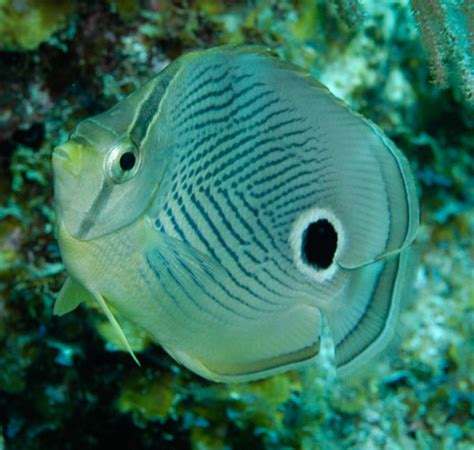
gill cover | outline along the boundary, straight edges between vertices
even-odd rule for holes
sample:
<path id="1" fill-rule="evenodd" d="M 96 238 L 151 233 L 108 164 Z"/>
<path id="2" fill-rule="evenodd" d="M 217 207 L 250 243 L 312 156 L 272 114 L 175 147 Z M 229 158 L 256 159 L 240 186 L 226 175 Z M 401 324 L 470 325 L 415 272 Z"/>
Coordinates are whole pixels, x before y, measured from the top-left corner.
<path id="1" fill-rule="evenodd" d="M 106 112 L 85 120 L 78 125 L 67 142 L 56 148 L 53 154 L 55 201 L 59 220 L 63 221 L 69 233 L 77 239 L 88 240 L 100 237 L 130 224 L 144 212 L 156 192 L 168 164 L 170 138 L 167 133 L 167 118 L 160 116 L 160 107 L 168 84 L 174 73 L 172 68 L 163 71 L 128 97 Z"/>

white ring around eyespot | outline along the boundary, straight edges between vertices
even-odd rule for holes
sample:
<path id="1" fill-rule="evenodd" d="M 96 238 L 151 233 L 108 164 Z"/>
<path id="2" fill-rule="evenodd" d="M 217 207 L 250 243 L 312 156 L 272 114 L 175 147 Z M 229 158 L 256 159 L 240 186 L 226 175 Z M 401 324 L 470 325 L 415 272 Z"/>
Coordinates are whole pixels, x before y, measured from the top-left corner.
<path id="1" fill-rule="evenodd" d="M 338 266 L 336 262 L 337 257 L 343 250 L 345 243 L 345 235 L 343 231 L 341 222 L 333 212 L 324 208 L 315 208 L 306 211 L 299 215 L 295 221 L 290 232 L 289 241 L 293 254 L 293 259 L 298 270 L 312 279 L 317 282 L 322 282 L 331 279 L 337 271 Z M 337 247 L 331 265 L 325 269 L 316 269 L 302 259 L 302 240 L 305 232 L 310 224 L 323 219 L 329 221 L 336 231 L 337 237 Z"/>

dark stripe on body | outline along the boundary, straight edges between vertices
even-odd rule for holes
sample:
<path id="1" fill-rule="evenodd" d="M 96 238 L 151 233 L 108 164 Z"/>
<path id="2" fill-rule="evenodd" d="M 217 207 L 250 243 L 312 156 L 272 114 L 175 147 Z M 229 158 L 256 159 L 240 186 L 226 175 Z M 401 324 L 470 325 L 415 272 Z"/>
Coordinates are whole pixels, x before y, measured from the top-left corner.
<path id="1" fill-rule="evenodd" d="M 176 70 L 172 71 L 168 69 L 169 66 L 164 69 L 156 79 L 156 83 L 151 92 L 146 99 L 140 106 L 136 114 L 134 122 L 129 132 L 130 138 L 139 149 L 148 131 L 149 127 L 158 111 L 160 103 L 165 93 L 168 86 L 175 74 Z"/>
<path id="2" fill-rule="evenodd" d="M 98 194 L 95 198 L 91 206 L 85 214 L 83 219 L 80 224 L 76 237 L 79 239 L 86 239 L 88 233 L 91 229 L 97 222 L 102 212 L 104 211 L 113 191 L 114 186 L 110 184 L 105 180 Z"/>
<path id="3" fill-rule="evenodd" d="M 185 312 L 181 304 L 167 288 L 166 284 L 162 280 L 162 276 L 155 266 L 151 261 L 148 254 L 147 256 L 146 254 L 145 260 L 149 268 L 155 276 L 158 281 L 159 281 L 160 285 L 165 292 L 167 296 L 171 299 L 178 309 L 184 312 Z"/>
<path id="4" fill-rule="evenodd" d="M 158 283 L 165 293 L 175 305 L 177 310 L 184 311 L 181 305 L 172 295 L 168 295 L 169 291 L 166 290 L 166 286 L 162 286 L 161 278 L 161 274 L 156 271 L 153 264 L 148 260 L 148 255 L 146 255 L 145 260 L 148 270 L 145 266 L 137 268 L 140 279 L 144 281 L 149 292 L 156 302 L 160 302 L 159 308 L 167 314 L 174 319 L 176 319 L 176 312 L 172 310 L 167 302 L 162 302 L 160 297 L 156 297 L 156 292 L 157 279 Z M 149 275 L 150 276 L 152 280 L 149 279 Z"/>
<path id="5" fill-rule="evenodd" d="M 216 237 L 220 244 L 230 256 L 242 273 L 246 276 L 256 281 L 261 287 L 269 292 L 273 295 L 280 296 L 280 294 L 272 290 L 267 286 L 261 282 L 242 266 L 237 255 L 227 244 L 217 228 L 211 220 L 204 208 L 194 194 L 191 194 L 190 199 L 196 207 L 200 214 L 212 231 L 213 235 Z M 279 304 L 263 297 L 243 284 L 239 282 L 234 278 L 234 282 L 241 288 L 256 298 L 264 302 L 273 305 Z"/>
<path id="6" fill-rule="evenodd" d="M 252 243 L 256 245 L 264 254 L 268 259 L 268 261 L 272 263 L 281 274 L 295 283 L 292 287 L 284 285 L 294 290 L 294 286 L 300 284 L 302 280 L 298 280 L 290 275 L 287 270 L 280 266 L 279 262 L 269 257 L 270 252 L 260 240 L 256 239 L 256 233 L 252 228 L 246 221 L 244 212 L 235 205 L 231 199 L 229 194 L 227 190 L 223 189 L 219 189 L 219 191 L 225 198 L 227 202 L 234 214 L 235 219 L 246 229 L 249 234 L 253 239 Z M 287 262 L 293 263 L 291 259 L 287 258 Z"/>
<path id="7" fill-rule="evenodd" d="M 198 91 L 203 87 L 200 85 L 195 83 L 200 83 L 203 77 L 205 77 L 209 72 L 213 72 L 223 67 L 223 64 L 214 64 L 210 65 L 204 65 L 202 69 L 198 72 L 196 74 L 189 83 L 186 89 L 181 90 L 176 92 L 176 105 L 183 105 L 186 100 L 190 99 L 193 95 L 189 95 L 189 92 L 193 93 Z M 179 118 L 179 113 L 174 114 L 172 111 L 172 114 L 173 119 L 178 120 Z M 210 79 L 206 78 L 205 82 Z M 181 111 L 181 110 L 176 110 L 176 112 Z M 193 102 L 192 98 L 190 101 Z"/>
<path id="8" fill-rule="evenodd" d="M 213 137 L 217 137 L 220 133 L 212 133 L 212 137 L 208 135 L 196 142 L 196 138 L 183 142 L 183 149 L 193 148 L 193 152 L 184 152 L 181 154 L 180 161 L 182 162 L 187 160 L 191 163 L 201 160 L 203 156 L 212 152 L 209 148 L 205 148 L 204 151 L 198 152 L 199 149 L 212 140 Z M 242 128 L 236 132 L 228 133 L 220 138 L 218 141 L 214 142 L 213 148 L 216 148 L 223 143 L 238 136 L 242 132 Z M 229 120 L 236 117 L 237 112 L 241 112 L 247 108 L 258 100 L 258 96 L 251 99 L 245 105 L 238 105 L 236 109 L 229 114 Z M 278 102 L 278 98 L 273 101 L 268 103 L 267 108 L 272 103 Z M 237 117 L 237 120 L 244 122 L 246 121 L 241 118 Z M 181 135 L 182 131 L 178 128 L 177 132 Z M 272 91 L 267 91 L 266 94 L 270 95 Z M 258 114 L 255 110 L 250 114 Z"/>
<path id="9" fill-rule="evenodd" d="M 296 153 L 293 150 L 303 147 L 307 142 L 315 137 L 311 137 L 302 142 L 303 143 L 296 142 L 285 144 L 285 147 L 279 146 L 274 146 L 267 149 L 262 152 L 258 152 L 250 159 L 244 162 L 231 171 L 221 177 L 217 182 L 223 183 L 228 181 L 239 174 L 241 176 L 236 180 L 239 184 L 252 179 L 253 177 L 269 167 L 276 166 L 280 162 L 284 162 L 289 159 L 296 157 Z M 321 163 L 329 159 L 329 157 L 319 159 L 317 158 L 305 158 L 300 164 L 308 165 L 312 163 Z M 264 140 L 256 143 L 257 146 L 262 146 L 267 143 L 274 142 L 280 140 L 280 136 L 276 136 L 270 140 L 267 138 Z M 284 155 L 278 159 L 269 162 L 266 158 L 280 153 Z M 257 166 L 250 172 L 244 171 L 258 163 L 261 162 L 261 164 Z M 313 150 L 317 152 L 317 148 L 311 147 L 307 151 Z"/>
<path id="10" fill-rule="evenodd" d="M 196 224 L 184 208 L 180 210 L 184 217 L 186 223 L 194 232 L 199 240 L 205 247 L 208 253 L 218 262 L 222 265 L 233 282 L 238 285 L 237 280 L 233 277 L 232 273 L 228 271 L 219 259 L 213 249 L 203 236 Z M 230 292 L 222 283 L 215 279 L 216 285 L 220 287 L 224 292 L 228 296 L 239 303 L 253 310 L 261 312 L 268 311 L 256 307 L 243 300 L 239 297 L 237 297 Z M 178 225 L 170 210 L 168 208 L 167 212 L 172 222 L 173 226 L 183 242 L 189 242 L 189 240 Z"/>

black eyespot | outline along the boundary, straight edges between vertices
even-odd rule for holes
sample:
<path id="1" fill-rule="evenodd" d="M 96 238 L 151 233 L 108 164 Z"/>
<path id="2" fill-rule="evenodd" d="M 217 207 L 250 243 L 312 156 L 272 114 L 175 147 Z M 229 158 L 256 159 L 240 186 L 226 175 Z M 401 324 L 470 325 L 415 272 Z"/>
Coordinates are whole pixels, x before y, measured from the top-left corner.
<path id="1" fill-rule="evenodd" d="M 120 158 L 120 166 L 123 171 L 127 171 L 131 170 L 134 166 L 136 161 L 136 158 L 134 154 L 130 152 L 125 152 Z"/>
<path id="2" fill-rule="evenodd" d="M 316 267 L 316 269 L 326 269 L 332 264 L 337 245 L 337 234 L 332 224 L 327 219 L 321 219 L 309 224 L 303 235 L 302 246 L 302 257 L 305 262 Z"/>

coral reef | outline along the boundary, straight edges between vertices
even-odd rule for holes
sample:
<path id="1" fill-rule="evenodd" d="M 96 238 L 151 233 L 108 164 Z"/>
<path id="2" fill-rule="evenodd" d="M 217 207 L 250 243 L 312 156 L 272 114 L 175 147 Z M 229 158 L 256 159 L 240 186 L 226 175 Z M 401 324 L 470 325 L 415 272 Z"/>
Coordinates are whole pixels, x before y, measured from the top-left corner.
<path id="1" fill-rule="evenodd" d="M 0 287 L 0 449 L 90 449 L 114 445 L 139 449 L 316 449 L 320 448 L 471 449 L 474 438 L 474 367 L 473 352 L 474 296 L 473 283 L 474 235 L 473 108 L 463 84 L 450 82 L 458 76 L 472 83 L 472 76 L 462 68 L 452 76 L 432 58 L 439 54 L 455 68 L 472 58 L 472 47 L 449 38 L 468 17 L 444 15 L 429 38 L 439 2 L 315 1 L 165 1 L 151 0 L 70 1 L 0 0 Z M 206 382 L 174 363 L 159 346 L 151 345 L 146 335 L 126 324 L 127 334 L 143 365 L 140 369 L 123 350 L 99 311 L 87 305 L 61 318 L 52 316 L 53 300 L 65 277 L 55 237 L 50 153 L 81 119 L 108 108 L 187 49 L 242 42 L 268 45 L 283 58 L 303 66 L 355 109 L 376 122 L 405 151 L 415 170 L 421 199 L 423 224 L 418 240 L 421 261 L 414 298 L 404 315 L 399 347 L 391 361 L 382 361 L 364 378 L 348 384 L 336 380 L 327 350 L 317 366 L 252 383 L 225 386 Z M 444 89 L 430 82 L 431 72 L 446 84 Z M 433 45 L 430 61 L 426 58 L 422 45 Z M 420 8 L 420 3 L 434 5 L 433 9 Z"/>
<path id="2" fill-rule="evenodd" d="M 41 43 L 49 40 L 56 31 L 65 26 L 68 18 L 72 13 L 74 8 L 74 3 L 70 0 L 0 0 L 0 49 L 15 50 L 35 50 Z"/>

